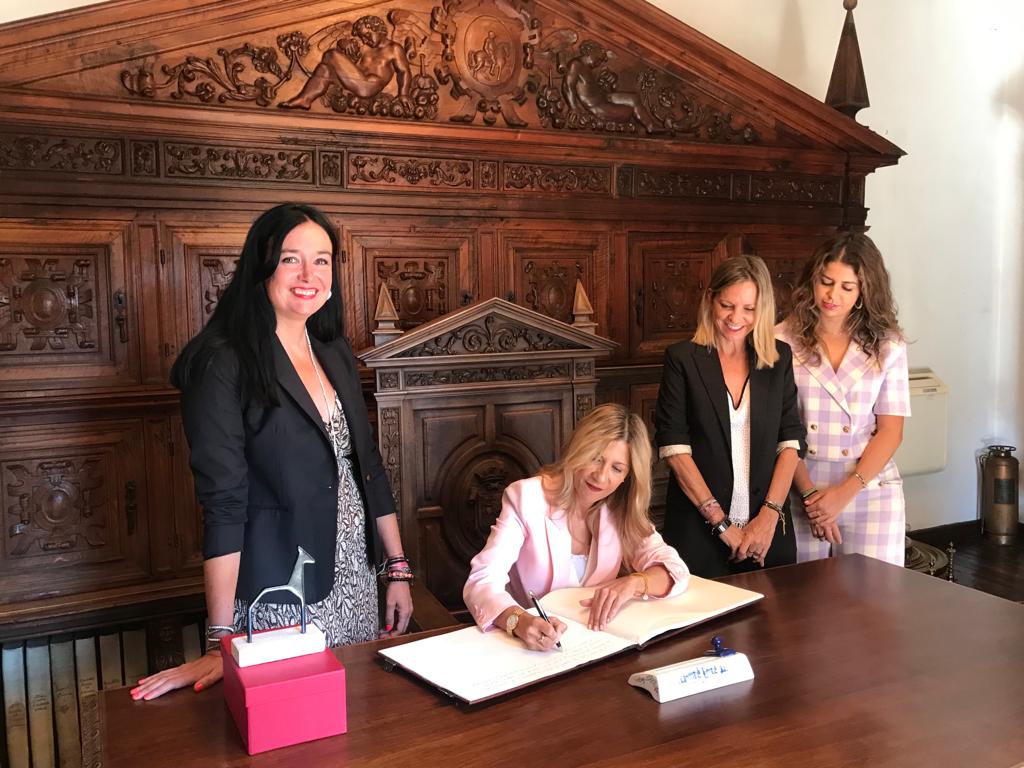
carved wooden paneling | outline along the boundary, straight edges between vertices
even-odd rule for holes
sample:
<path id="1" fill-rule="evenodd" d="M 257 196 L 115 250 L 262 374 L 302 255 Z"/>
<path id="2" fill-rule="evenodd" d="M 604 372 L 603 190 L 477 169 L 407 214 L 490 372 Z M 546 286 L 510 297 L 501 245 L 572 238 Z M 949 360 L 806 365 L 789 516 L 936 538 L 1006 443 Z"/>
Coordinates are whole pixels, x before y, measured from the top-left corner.
<path id="1" fill-rule="evenodd" d="M 630 275 L 630 350 L 633 355 L 651 356 L 659 354 L 672 342 L 691 337 L 696 328 L 696 318 L 701 296 L 707 285 L 716 248 L 721 239 L 719 235 L 681 234 L 636 235 L 629 240 Z"/>
<path id="2" fill-rule="evenodd" d="M 416 461 L 409 466 L 416 508 L 414 519 L 403 522 L 405 542 L 417 542 L 418 556 L 427 587 L 453 610 L 461 607 L 461 587 L 468 573 L 469 561 L 482 547 L 500 511 L 502 493 L 509 483 L 536 473 L 540 466 L 554 459 L 562 441 L 561 426 L 562 397 L 556 393 L 540 391 L 526 402 L 509 402 L 507 395 L 494 405 L 475 405 L 456 400 L 445 405 L 417 408 L 413 413 L 413 433 L 423 442 L 410 450 L 422 456 L 422 463 Z"/>
<path id="3" fill-rule="evenodd" d="M 640 383 L 629 386 L 629 407 L 632 412 L 641 415 L 649 431 L 652 441 L 652 448 L 655 461 L 652 467 L 651 517 L 660 530 L 664 522 L 665 508 L 664 504 L 669 472 L 666 462 L 658 459 L 657 447 L 654 443 L 655 430 L 654 425 L 654 413 L 661 383 Z"/>
<path id="4" fill-rule="evenodd" d="M 381 285 L 386 286 L 399 316 L 399 327 L 407 331 L 461 306 L 475 292 L 474 237 L 470 232 L 415 228 L 407 233 L 389 234 L 412 226 L 404 221 L 368 230 L 355 226 L 344 226 L 345 246 L 351 255 L 349 268 L 342 282 L 351 284 L 352 306 L 346 307 L 349 335 L 357 348 L 371 345 L 374 313 Z"/>
<path id="5" fill-rule="evenodd" d="M 247 228 L 241 225 L 212 227 L 187 227 L 183 225 L 173 224 L 166 227 L 175 269 L 182 275 L 178 284 L 181 293 L 178 304 L 182 307 L 184 326 L 181 331 L 181 344 L 185 343 L 206 324 L 235 271 L 236 264 L 244 242 Z"/>
<path id="6" fill-rule="evenodd" d="M 606 233 L 564 229 L 563 225 L 540 230 L 507 230 L 499 233 L 502 283 L 501 291 L 518 303 L 555 319 L 571 323 L 573 302 L 577 279 L 581 282 L 595 310 L 595 320 L 598 324 L 597 333 L 605 333 L 608 326 L 609 237 Z"/>
<path id="7" fill-rule="evenodd" d="M 133 383 L 139 381 L 139 327 L 134 284 L 129 275 L 125 245 L 126 233 L 123 225 L 99 222 L 51 225 L 41 222 L 0 219 L 0 389 L 22 390 L 27 386 L 71 386 Z"/>
<path id="8" fill-rule="evenodd" d="M 2 547 L 0 554 L 0 603 L 37 598 L 66 591 L 77 592 L 141 580 L 148 574 L 147 531 L 147 483 L 142 422 L 136 419 L 109 422 L 7 427 L 0 441 L 0 508 L 3 514 Z M 47 578 L 38 578 L 43 568 Z"/>

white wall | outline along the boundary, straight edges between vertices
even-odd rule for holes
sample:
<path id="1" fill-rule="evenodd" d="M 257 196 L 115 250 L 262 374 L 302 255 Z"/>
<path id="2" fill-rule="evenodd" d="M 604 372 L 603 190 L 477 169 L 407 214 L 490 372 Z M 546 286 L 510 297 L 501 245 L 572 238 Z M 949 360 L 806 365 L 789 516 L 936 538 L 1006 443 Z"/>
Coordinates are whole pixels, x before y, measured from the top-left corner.
<path id="1" fill-rule="evenodd" d="M 905 329 L 912 340 L 910 365 L 931 367 L 950 385 L 949 464 L 943 472 L 906 479 L 909 522 L 917 528 L 971 519 L 977 515 L 975 453 L 995 440 L 1020 445 L 1024 431 L 1021 332 L 1024 328 L 1024 217 L 1020 214 L 1024 195 L 1024 52 L 1018 44 L 1024 35 L 1024 4 L 1016 0 L 864 0 L 855 13 L 872 107 L 860 112 L 858 119 L 909 152 L 897 167 L 880 170 L 869 179 L 867 193 L 871 231 L 891 271 Z M 654 4 L 817 98 L 824 98 L 844 17 L 841 0 L 654 0 Z M 25 0 L 0 0 L 0 23 L 27 15 Z M 29 7 L 34 14 L 85 4 L 71 0 L 35 0 Z"/>

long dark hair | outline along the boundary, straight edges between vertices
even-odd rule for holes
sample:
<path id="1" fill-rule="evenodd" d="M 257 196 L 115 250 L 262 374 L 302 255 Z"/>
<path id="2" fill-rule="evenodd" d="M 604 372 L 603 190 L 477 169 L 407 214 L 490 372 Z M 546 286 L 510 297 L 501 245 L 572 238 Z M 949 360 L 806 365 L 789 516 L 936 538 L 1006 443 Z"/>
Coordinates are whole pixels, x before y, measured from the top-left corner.
<path id="1" fill-rule="evenodd" d="M 175 362 L 171 372 L 171 383 L 183 391 L 203 375 L 218 350 L 226 346 L 236 353 L 239 366 L 240 395 L 244 404 L 279 405 L 272 343 L 276 328 L 276 317 L 267 293 L 266 283 L 278 266 L 282 244 L 291 230 L 307 221 L 317 224 L 329 235 L 332 248 L 332 273 L 331 294 L 326 303 L 306 322 L 309 333 L 324 342 L 332 341 L 343 334 L 342 309 L 337 271 L 334 267 L 339 249 L 338 236 L 327 217 L 314 207 L 297 204 L 282 204 L 267 210 L 253 222 L 246 237 L 235 273 L 219 300 L 209 321 L 204 328 L 189 341 Z"/>
<path id="2" fill-rule="evenodd" d="M 903 339 L 903 333 L 897 319 L 897 309 L 890 286 L 890 278 L 879 250 L 868 236 L 861 233 L 843 232 L 832 237 L 820 245 L 812 257 L 805 265 L 799 282 L 792 295 L 793 309 L 786 322 L 797 352 L 802 358 L 817 364 L 821 362 L 817 332 L 819 313 L 815 300 L 814 287 L 829 263 L 838 262 L 849 265 L 858 277 L 860 297 L 846 321 L 846 327 L 854 341 L 860 345 L 868 355 L 877 359 L 883 342 L 888 339 Z"/>

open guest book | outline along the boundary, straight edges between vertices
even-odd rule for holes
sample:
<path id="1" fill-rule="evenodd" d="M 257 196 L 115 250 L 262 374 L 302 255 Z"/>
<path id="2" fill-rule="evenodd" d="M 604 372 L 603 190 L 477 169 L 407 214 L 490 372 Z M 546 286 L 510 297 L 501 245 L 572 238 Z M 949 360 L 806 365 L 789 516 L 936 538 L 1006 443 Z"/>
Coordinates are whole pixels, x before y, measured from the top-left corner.
<path id="1" fill-rule="evenodd" d="M 562 651 L 541 652 L 528 650 L 518 639 L 510 638 L 501 629 L 482 633 L 476 626 L 381 650 L 380 655 L 452 696 L 471 704 L 490 699 L 633 648 L 740 608 L 761 599 L 764 595 L 722 583 L 692 576 L 687 591 L 673 598 L 628 603 L 604 631 L 596 631 L 586 628 L 588 609 L 579 605 L 580 600 L 590 597 L 594 590 L 586 587 L 556 590 L 545 596 L 542 603 L 547 614 L 562 619 L 568 627 L 561 637 Z"/>

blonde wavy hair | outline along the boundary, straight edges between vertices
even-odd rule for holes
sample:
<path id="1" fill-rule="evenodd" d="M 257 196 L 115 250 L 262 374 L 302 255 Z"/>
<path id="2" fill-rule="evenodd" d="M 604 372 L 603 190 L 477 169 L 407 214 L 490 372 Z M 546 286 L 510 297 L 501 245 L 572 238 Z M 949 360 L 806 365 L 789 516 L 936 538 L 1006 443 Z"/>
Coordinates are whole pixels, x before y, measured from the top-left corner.
<path id="1" fill-rule="evenodd" d="M 750 281 L 755 284 L 758 294 L 755 308 L 754 325 L 749 338 L 756 353 L 756 369 L 771 368 L 779 358 L 774 338 L 775 308 L 774 294 L 769 271 L 761 258 L 751 255 L 742 255 L 724 260 L 712 273 L 707 290 L 702 297 L 698 313 L 698 324 L 692 342 L 708 347 L 716 347 L 717 340 L 713 316 L 713 303 L 725 289 L 740 282 Z"/>
<path id="2" fill-rule="evenodd" d="M 627 476 L 613 494 L 583 512 L 590 535 L 595 535 L 601 504 L 607 504 L 621 541 L 624 561 L 627 567 L 634 567 L 633 558 L 640 543 L 655 530 L 648 513 L 651 494 L 652 443 L 647 428 L 640 417 L 618 404 L 604 404 L 595 408 L 578 423 L 558 461 L 542 467 L 540 471 L 553 506 L 568 511 L 576 505 L 575 474 L 598 458 L 613 441 L 622 440 L 629 446 L 630 467 Z"/>

